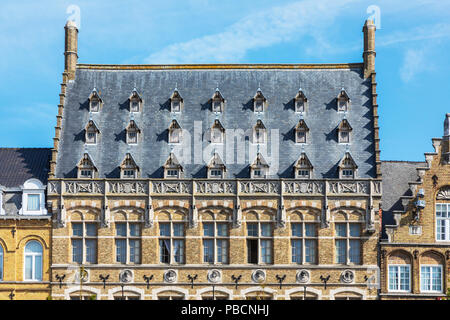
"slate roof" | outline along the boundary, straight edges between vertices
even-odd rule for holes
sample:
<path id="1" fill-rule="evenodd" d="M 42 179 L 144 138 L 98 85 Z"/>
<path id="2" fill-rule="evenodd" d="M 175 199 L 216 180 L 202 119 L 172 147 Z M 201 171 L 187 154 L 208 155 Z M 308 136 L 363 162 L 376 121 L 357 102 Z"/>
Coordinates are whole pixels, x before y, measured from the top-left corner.
<path id="1" fill-rule="evenodd" d="M 49 163 L 51 156 L 51 148 L 0 148 L 0 185 L 8 188 L 21 186 L 27 179 L 35 178 L 41 181 L 45 185 L 47 181 L 49 169 Z"/>
<path id="2" fill-rule="evenodd" d="M 408 183 L 413 182 L 418 180 L 418 177 L 416 168 L 422 167 L 426 167 L 426 162 L 393 161 L 382 161 L 381 166 L 382 178 L 383 176 L 382 185 L 382 220 L 383 230 L 382 239 L 386 238 L 384 227 L 386 225 L 394 225 L 395 223 L 392 210 L 401 210 L 402 208 L 400 197 L 403 196 L 412 196 Z"/>
<path id="3" fill-rule="evenodd" d="M 137 66 L 110 68 L 96 65 L 78 65 L 75 80 L 68 83 L 63 115 L 61 138 L 59 143 L 56 173 L 56 178 L 75 178 L 77 174 L 76 167 L 84 152 L 84 129 L 90 118 L 88 98 L 95 86 L 103 100 L 103 105 L 98 113 L 92 113 L 92 118 L 99 127 L 101 134 L 97 145 L 87 145 L 86 148 L 98 168 L 100 178 L 119 178 L 118 168 L 126 153 L 130 152 L 140 167 L 142 178 L 163 178 L 162 167 L 172 149 L 167 140 L 167 130 L 173 118 L 170 109 L 169 99 L 176 85 L 184 101 L 182 112 L 174 116 L 182 128 L 189 131 L 193 141 L 194 121 L 202 121 L 202 134 L 211 128 L 216 116 L 211 110 L 210 99 L 218 86 L 225 100 L 224 113 L 217 116 L 225 129 L 243 129 L 248 135 L 260 117 L 268 131 L 268 154 L 262 145 L 260 151 L 270 165 L 279 164 L 276 173 L 268 178 L 293 178 L 293 166 L 302 152 L 301 145 L 295 144 L 294 129 L 301 117 L 294 109 L 294 99 L 301 87 L 308 100 L 307 112 L 302 115 L 309 128 L 308 144 L 304 146 L 304 150 L 315 169 L 313 178 L 338 178 L 337 165 L 346 152 L 346 146 L 337 142 L 337 127 L 345 115 L 337 112 L 336 99 L 343 87 L 352 101 L 346 118 L 353 128 L 349 151 L 357 164 L 359 178 L 375 178 L 375 153 L 371 87 L 370 79 L 364 79 L 362 64 L 354 64 L 347 67 L 337 68 L 323 66 L 303 67 L 296 65 L 286 68 L 269 68 L 255 66 L 248 68 L 205 67 L 197 68 L 141 68 Z M 133 115 L 143 133 L 138 145 L 126 146 L 125 129 L 130 120 L 129 103 L 128 99 L 135 86 L 144 100 L 142 111 Z M 228 178 L 249 178 L 249 166 L 254 160 L 256 152 L 249 156 L 248 145 L 245 149 L 245 163 L 229 163 L 230 150 L 219 152 L 227 167 Z M 176 154 L 183 166 L 185 178 L 206 178 L 206 166 L 214 151 L 204 158 L 202 163 L 194 163 L 194 154 L 202 154 L 191 146 L 191 159 L 189 164 Z M 268 103 L 266 110 L 260 116 L 253 112 L 253 98 L 260 84 Z M 271 159 L 271 129 L 278 129 L 279 154 L 278 159 Z M 203 148 L 210 143 L 205 139 Z M 236 148 L 230 152 L 236 154 Z"/>

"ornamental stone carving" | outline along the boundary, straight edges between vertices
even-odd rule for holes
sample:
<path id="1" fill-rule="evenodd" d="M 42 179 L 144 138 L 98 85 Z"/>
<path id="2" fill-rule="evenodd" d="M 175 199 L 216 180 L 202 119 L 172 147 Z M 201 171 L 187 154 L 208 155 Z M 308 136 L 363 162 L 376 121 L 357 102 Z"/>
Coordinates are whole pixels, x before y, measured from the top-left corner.
<path id="1" fill-rule="evenodd" d="M 219 283 L 222 279 L 222 275 L 220 271 L 216 269 L 212 269 L 214 270 L 209 270 L 207 276 L 208 281 L 212 283 Z"/>
<path id="2" fill-rule="evenodd" d="M 448 186 L 440 189 L 437 194 L 436 197 L 437 200 L 450 200 L 450 187 Z"/>
<path id="3" fill-rule="evenodd" d="M 296 281 L 299 283 L 308 283 L 310 280 L 310 272 L 307 270 L 303 270 L 305 269 L 298 271 L 296 275 Z"/>
<path id="4" fill-rule="evenodd" d="M 254 271 L 253 270 L 252 277 L 251 275 L 253 281 L 256 283 L 261 283 L 265 281 L 266 279 L 266 274 L 264 270 L 258 269 Z"/>
<path id="5" fill-rule="evenodd" d="M 68 181 L 66 182 L 65 183 L 65 189 L 66 193 L 70 194 L 85 193 L 102 193 L 104 192 L 103 185 L 101 182 L 93 181 Z"/>
<path id="6" fill-rule="evenodd" d="M 159 194 L 187 194 L 191 193 L 191 185 L 189 182 L 179 181 L 160 181 L 158 182 L 153 182 L 153 192 Z"/>
<path id="7" fill-rule="evenodd" d="M 128 193 L 135 194 L 140 193 L 145 194 L 147 191 L 146 184 L 143 182 L 109 182 L 109 192 L 115 194 L 124 193 Z"/>
<path id="8" fill-rule="evenodd" d="M 119 274 L 119 278 L 120 282 L 125 283 L 131 283 L 133 280 L 133 272 L 131 270 L 127 269 L 122 271 Z"/>
<path id="9" fill-rule="evenodd" d="M 322 194 L 323 192 L 324 183 L 322 182 L 315 181 L 311 182 L 289 181 L 284 181 L 283 183 L 283 187 L 284 193 L 289 194 Z"/>
<path id="10" fill-rule="evenodd" d="M 235 182 L 227 181 L 199 181 L 194 183 L 196 183 L 196 192 L 202 194 L 234 194 L 236 189 L 236 185 Z"/>
<path id="11" fill-rule="evenodd" d="M 273 194 L 278 194 L 280 189 L 279 190 L 280 185 L 279 182 L 271 181 L 241 181 L 240 184 L 240 192 L 244 194 L 264 193 Z"/>
<path id="12" fill-rule="evenodd" d="M 352 283 L 354 280 L 354 272 L 350 270 L 344 270 L 341 274 L 341 281 L 344 283 Z"/>
<path id="13" fill-rule="evenodd" d="M 175 270 L 171 269 L 170 269 L 165 272 L 163 278 L 164 276 L 164 281 L 168 283 L 173 283 L 177 281 L 177 274 Z"/>

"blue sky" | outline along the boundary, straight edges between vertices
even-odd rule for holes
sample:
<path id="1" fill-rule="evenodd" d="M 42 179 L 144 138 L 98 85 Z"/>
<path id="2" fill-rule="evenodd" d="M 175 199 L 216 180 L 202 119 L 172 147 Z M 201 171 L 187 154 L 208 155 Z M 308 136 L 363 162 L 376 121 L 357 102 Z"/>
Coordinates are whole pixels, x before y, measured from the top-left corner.
<path id="1" fill-rule="evenodd" d="M 64 23 L 72 15 L 66 11 L 72 4 L 80 7 L 79 62 L 109 64 L 186 63 L 333 63 L 362 62 L 362 27 L 365 19 L 371 15 L 366 10 L 371 4 L 380 8 L 380 27 L 376 35 L 376 67 L 378 84 L 381 146 L 381 159 L 386 160 L 424 160 L 423 153 L 433 151 L 430 138 L 442 136 L 445 113 L 450 112 L 448 94 L 450 90 L 450 1 L 411 0 L 407 1 L 305 0 L 300 1 L 236 0 L 219 1 L 205 0 L 133 1 L 0 1 L 0 147 L 52 147 L 64 62 Z"/>

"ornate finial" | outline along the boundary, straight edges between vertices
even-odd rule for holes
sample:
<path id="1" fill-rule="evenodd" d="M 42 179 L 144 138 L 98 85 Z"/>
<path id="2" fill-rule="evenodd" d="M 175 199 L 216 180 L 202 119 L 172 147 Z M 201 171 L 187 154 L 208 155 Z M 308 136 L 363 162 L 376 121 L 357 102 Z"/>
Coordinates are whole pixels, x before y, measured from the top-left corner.
<path id="1" fill-rule="evenodd" d="M 219 90 L 219 82 L 216 82 L 216 90 L 214 91 L 218 92 Z"/>
<path id="2" fill-rule="evenodd" d="M 259 81 L 258 86 L 257 92 L 258 91 L 262 92 L 261 91 L 261 86 Z"/>

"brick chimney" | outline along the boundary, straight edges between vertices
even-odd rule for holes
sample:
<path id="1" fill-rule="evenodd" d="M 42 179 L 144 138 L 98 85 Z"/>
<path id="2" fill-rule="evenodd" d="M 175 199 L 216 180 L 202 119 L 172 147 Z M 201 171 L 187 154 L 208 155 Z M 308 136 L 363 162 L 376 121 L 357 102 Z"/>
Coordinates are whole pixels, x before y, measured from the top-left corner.
<path id="1" fill-rule="evenodd" d="M 375 46 L 375 35 L 376 27 L 372 20 L 366 20 L 365 24 L 363 28 L 364 38 L 364 50 L 363 54 L 364 66 L 364 78 L 368 78 L 375 70 L 375 59 L 376 55 Z"/>
<path id="2" fill-rule="evenodd" d="M 75 80 L 75 75 L 76 67 L 78 56 L 77 51 L 78 33 L 78 29 L 74 21 L 68 20 L 65 26 L 65 53 L 64 51 L 65 59 L 65 63 L 64 72 L 67 74 L 68 80 Z"/>

